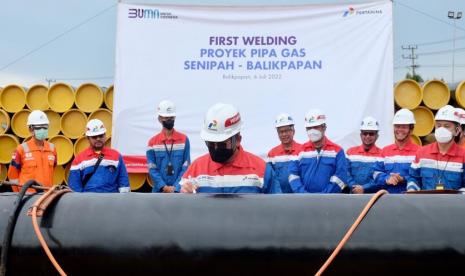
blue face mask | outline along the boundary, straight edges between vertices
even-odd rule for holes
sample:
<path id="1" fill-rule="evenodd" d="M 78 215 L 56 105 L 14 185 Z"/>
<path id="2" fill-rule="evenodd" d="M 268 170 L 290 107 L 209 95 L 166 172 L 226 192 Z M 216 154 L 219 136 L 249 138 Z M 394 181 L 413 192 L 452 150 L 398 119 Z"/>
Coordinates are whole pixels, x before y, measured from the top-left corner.
<path id="1" fill-rule="evenodd" d="M 48 129 L 44 129 L 43 128 L 39 129 L 35 129 L 34 131 L 34 135 L 36 139 L 41 141 L 46 139 L 48 136 Z"/>

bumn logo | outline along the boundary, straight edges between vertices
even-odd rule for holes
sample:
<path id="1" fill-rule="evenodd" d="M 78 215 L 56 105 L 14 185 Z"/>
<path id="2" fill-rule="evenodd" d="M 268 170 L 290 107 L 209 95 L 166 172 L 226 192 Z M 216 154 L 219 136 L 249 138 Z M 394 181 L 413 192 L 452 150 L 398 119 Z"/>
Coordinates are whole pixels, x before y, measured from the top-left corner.
<path id="1" fill-rule="evenodd" d="M 128 18 L 136 18 L 155 19 L 159 19 L 160 17 L 160 13 L 158 9 L 140 9 L 130 8 L 128 12 Z"/>

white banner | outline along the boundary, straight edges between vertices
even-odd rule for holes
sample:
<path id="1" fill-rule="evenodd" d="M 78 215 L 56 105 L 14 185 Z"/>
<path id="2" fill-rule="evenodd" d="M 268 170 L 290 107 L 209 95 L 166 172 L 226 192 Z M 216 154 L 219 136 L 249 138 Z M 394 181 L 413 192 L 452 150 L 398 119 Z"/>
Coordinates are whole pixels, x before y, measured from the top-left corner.
<path id="1" fill-rule="evenodd" d="M 381 127 L 379 147 L 392 142 L 393 92 L 392 1 L 383 1 L 356 5 L 313 5 L 256 7 L 186 6 L 118 4 L 115 89 L 114 100 L 112 146 L 125 155 L 129 171 L 144 171 L 146 146 L 149 139 L 162 129 L 157 120 L 156 107 L 161 100 L 170 99 L 177 105 L 176 129 L 186 134 L 191 142 L 191 154 L 192 160 L 208 151 L 199 134 L 204 115 L 209 107 L 218 102 L 230 103 L 238 108 L 244 123 L 242 132 L 244 149 L 262 156 L 279 143 L 273 120 L 280 113 L 290 113 L 296 122 L 296 141 L 303 143 L 307 141 L 304 125 L 304 114 L 311 108 L 321 108 L 327 114 L 327 137 L 346 148 L 360 144 L 359 128 L 362 118 L 369 115 L 378 119 Z"/>

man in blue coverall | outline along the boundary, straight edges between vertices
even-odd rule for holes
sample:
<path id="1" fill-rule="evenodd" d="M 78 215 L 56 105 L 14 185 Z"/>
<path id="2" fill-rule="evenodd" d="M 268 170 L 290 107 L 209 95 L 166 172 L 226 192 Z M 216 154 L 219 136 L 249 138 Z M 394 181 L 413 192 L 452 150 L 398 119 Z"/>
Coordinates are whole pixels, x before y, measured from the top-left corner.
<path id="1" fill-rule="evenodd" d="M 159 122 L 162 126 L 161 132 L 151 138 L 148 143 L 148 149 L 146 153 L 150 178 L 153 180 L 153 187 L 152 192 L 156 192 L 171 193 L 180 191 L 180 186 L 179 182 L 182 176 L 190 164 L 190 145 L 188 137 L 174 129 L 174 125 L 176 113 L 175 104 L 168 100 L 164 100 L 159 104 L 157 112 Z"/>
<path id="2" fill-rule="evenodd" d="M 375 162 L 381 160 L 381 149 L 376 146 L 376 141 L 378 137 L 379 125 L 376 119 L 372 117 L 367 117 L 362 120 L 360 128 L 360 137 L 362 141 L 362 144 L 358 146 L 347 149 L 348 168 L 349 178 L 348 183 L 351 188 L 351 192 L 355 194 L 368 193 L 372 192 L 373 187 L 375 186 L 373 178 L 374 166 Z"/>
<path id="3" fill-rule="evenodd" d="M 117 151 L 113 149 L 105 147 L 106 134 L 106 129 L 102 121 L 95 119 L 91 119 L 86 126 L 86 134 L 90 146 L 82 152 L 73 160 L 68 179 L 69 186 L 73 191 L 78 192 L 121 193 L 125 193 L 130 192 L 130 188 L 127 171 L 121 154 Z"/>
<path id="4" fill-rule="evenodd" d="M 386 190 L 390 193 L 401 193 L 406 190 L 407 180 L 411 163 L 414 161 L 417 150 L 421 147 L 412 142 L 411 137 L 416 121 L 413 112 L 407 109 L 400 109 L 395 114 L 393 120 L 395 142 L 392 144 L 384 147 L 381 152 L 381 158 L 379 161 L 375 162 L 373 176 L 374 184 L 372 192 L 376 192 L 382 189 Z"/>
<path id="5" fill-rule="evenodd" d="M 326 127 L 326 116 L 321 110 L 315 109 L 311 109 L 307 114 L 305 118 L 305 125 L 310 142 L 303 144 L 297 160 L 289 162 L 289 181 L 294 193 L 338 193 L 348 191 L 347 180 L 348 176 L 347 167 L 347 161 L 343 149 L 338 145 L 329 140 L 325 135 Z"/>

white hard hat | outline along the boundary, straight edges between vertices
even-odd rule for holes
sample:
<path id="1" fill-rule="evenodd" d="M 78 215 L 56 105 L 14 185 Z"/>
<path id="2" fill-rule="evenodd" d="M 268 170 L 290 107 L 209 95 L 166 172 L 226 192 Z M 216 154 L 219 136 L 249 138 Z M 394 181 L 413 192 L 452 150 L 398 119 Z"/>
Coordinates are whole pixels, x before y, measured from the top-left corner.
<path id="1" fill-rule="evenodd" d="M 400 124 L 414 124 L 416 123 L 413 112 L 412 112 L 409 110 L 404 108 L 399 110 L 395 113 L 393 120 L 393 125 Z"/>
<path id="2" fill-rule="evenodd" d="M 201 132 L 201 138 L 206 141 L 213 142 L 221 142 L 226 140 L 231 137 L 240 132 L 242 124 L 240 114 L 237 109 L 233 106 L 229 104 L 217 103 L 208 110 L 204 119 L 204 123 Z"/>
<path id="3" fill-rule="evenodd" d="M 100 135 L 106 133 L 106 129 L 102 121 L 98 119 L 93 119 L 89 121 L 86 126 L 86 136 L 95 136 Z"/>
<path id="4" fill-rule="evenodd" d="M 27 120 L 27 124 L 28 126 L 35 125 L 40 125 L 49 124 L 49 121 L 47 116 L 43 111 L 37 110 L 33 110 L 29 115 Z"/>
<path id="5" fill-rule="evenodd" d="M 312 110 L 308 111 L 305 117 L 305 127 L 309 127 L 318 126 L 326 123 L 326 117 L 324 113 L 319 109 L 310 109 Z"/>
<path id="6" fill-rule="evenodd" d="M 460 119 L 459 118 L 458 113 L 454 107 L 449 105 L 446 105 L 438 110 L 435 116 L 435 120 L 437 121 L 439 120 L 450 121 L 460 123 Z"/>
<path id="7" fill-rule="evenodd" d="M 460 125 L 465 125 L 465 110 L 461 108 L 456 108 L 456 112 L 458 117 L 459 117 Z"/>
<path id="8" fill-rule="evenodd" d="M 293 125 L 294 125 L 294 123 L 293 119 L 290 115 L 286 113 L 282 113 L 277 116 L 275 122 L 275 126 L 276 128 L 284 126 Z"/>
<path id="9" fill-rule="evenodd" d="M 164 100 L 160 102 L 157 109 L 157 112 L 159 116 L 168 117 L 172 117 L 176 116 L 176 108 L 174 104 L 174 103 L 169 100 Z"/>
<path id="10" fill-rule="evenodd" d="M 375 118 L 368 116 L 363 119 L 361 123 L 360 130 L 367 130 L 378 131 L 379 129 L 379 124 Z"/>

